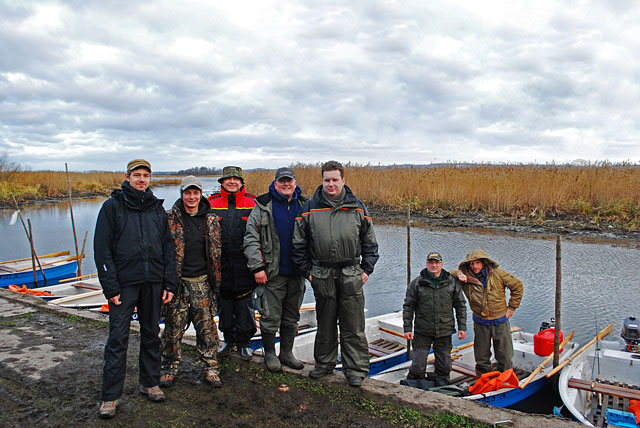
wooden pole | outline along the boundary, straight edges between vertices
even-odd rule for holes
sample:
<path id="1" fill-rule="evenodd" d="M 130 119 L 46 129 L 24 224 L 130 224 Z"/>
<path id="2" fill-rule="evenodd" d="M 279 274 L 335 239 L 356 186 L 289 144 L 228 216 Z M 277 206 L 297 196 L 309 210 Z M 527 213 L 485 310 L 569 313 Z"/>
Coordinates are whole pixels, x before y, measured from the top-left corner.
<path id="1" fill-rule="evenodd" d="M 43 278 L 45 285 L 46 283 L 46 277 L 44 271 L 41 266 L 40 261 L 35 251 L 35 247 L 34 247 L 32 234 L 28 231 L 23 218 L 20 211 L 19 206 L 15 197 L 15 195 L 12 195 L 16 208 L 17 212 L 26 235 L 30 243 L 32 257 L 34 257 L 37 263 L 40 268 Z M 28 220 L 30 225 L 29 218 Z"/>
<path id="2" fill-rule="evenodd" d="M 31 254 L 32 266 L 34 282 L 34 287 L 37 287 L 37 275 L 36 266 L 35 255 L 32 237 L 32 229 L 30 219 L 27 219 L 28 223 L 28 235 L 30 244 Z"/>
<path id="3" fill-rule="evenodd" d="M 82 249 L 80 256 L 78 259 L 78 271 L 81 272 L 81 263 L 85 256 L 85 248 L 88 235 L 88 231 L 86 231 L 85 234 L 83 242 Z M 83 275 L 78 275 L 81 276 Z"/>
<path id="4" fill-rule="evenodd" d="M 72 194 L 69 176 L 67 164 L 65 161 L 65 168 L 67 181 L 68 185 L 69 199 L 69 204 L 72 226 L 74 239 L 76 254 L 78 265 L 77 276 L 82 276 L 81 267 L 81 262 L 80 255 L 78 249 L 78 244 L 75 226 L 73 210 L 72 201 Z"/>
<path id="5" fill-rule="evenodd" d="M 559 235 L 556 238 L 556 279 L 555 302 L 555 316 L 554 339 L 553 367 L 556 367 L 559 363 L 560 336 L 561 328 L 561 286 L 562 279 L 561 264 L 562 259 L 561 252 L 561 239 Z"/>
<path id="6" fill-rule="evenodd" d="M 411 241 L 410 237 L 411 233 L 411 209 L 409 204 L 407 207 L 407 222 L 406 226 L 407 230 L 407 286 L 411 280 Z M 406 344 L 407 352 L 406 358 L 409 362 L 411 359 L 411 341 L 407 338 L 407 346 Z"/>

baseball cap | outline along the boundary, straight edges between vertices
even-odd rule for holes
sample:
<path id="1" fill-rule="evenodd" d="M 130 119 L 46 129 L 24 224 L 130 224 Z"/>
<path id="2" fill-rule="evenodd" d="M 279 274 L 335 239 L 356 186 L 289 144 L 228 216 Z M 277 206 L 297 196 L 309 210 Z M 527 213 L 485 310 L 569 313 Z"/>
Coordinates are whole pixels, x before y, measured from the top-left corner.
<path id="1" fill-rule="evenodd" d="M 288 177 L 287 178 L 295 179 L 294 171 L 291 168 L 287 167 L 281 167 L 276 171 L 275 178 L 276 181 L 282 178 Z"/>
<path id="2" fill-rule="evenodd" d="M 439 253 L 435 252 L 430 252 L 427 257 L 427 260 L 433 260 L 442 261 L 442 257 Z"/>
<path id="3" fill-rule="evenodd" d="M 201 193 L 202 191 L 202 185 L 200 181 L 194 176 L 193 175 L 189 175 L 183 179 L 180 186 L 180 190 L 181 194 L 189 188 L 192 187 L 197 188 Z"/>
<path id="4" fill-rule="evenodd" d="M 127 173 L 129 173 L 134 170 L 142 167 L 147 169 L 150 173 L 151 171 L 151 167 L 149 162 L 143 159 L 135 159 L 131 161 L 130 161 L 127 166 Z"/>

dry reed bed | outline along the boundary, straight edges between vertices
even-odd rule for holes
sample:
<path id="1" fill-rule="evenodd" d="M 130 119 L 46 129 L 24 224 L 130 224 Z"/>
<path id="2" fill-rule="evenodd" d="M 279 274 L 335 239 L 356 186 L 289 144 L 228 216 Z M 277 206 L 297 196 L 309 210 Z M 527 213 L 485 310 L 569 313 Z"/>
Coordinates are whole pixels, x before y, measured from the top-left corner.
<path id="1" fill-rule="evenodd" d="M 535 166 L 515 165 L 495 166 L 491 165 L 465 166 L 454 165 L 430 168 L 406 167 L 394 167 L 378 168 L 369 166 L 347 165 L 344 170 L 347 183 L 356 195 L 372 206 L 402 209 L 409 205 L 413 210 L 443 212 L 470 212 L 523 217 L 541 221 L 548 218 L 560 216 L 572 216 L 595 223 L 601 222 L 632 230 L 640 230 L 640 166 L 599 164 L 591 166 Z M 306 196 L 311 196 L 321 181 L 319 165 L 295 165 L 296 176 Z M 255 171 L 247 173 L 247 186 L 250 191 L 261 193 L 273 179 L 273 171 Z"/>

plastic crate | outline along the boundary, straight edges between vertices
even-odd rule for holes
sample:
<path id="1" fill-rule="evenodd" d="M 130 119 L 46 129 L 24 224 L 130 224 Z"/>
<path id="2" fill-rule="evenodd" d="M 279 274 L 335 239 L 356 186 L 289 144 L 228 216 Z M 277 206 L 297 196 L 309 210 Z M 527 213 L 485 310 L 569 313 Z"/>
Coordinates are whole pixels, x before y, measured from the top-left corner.
<path id="1" fill-rule="evenodd" d="M 607 409 L 606 414 L 607 424 L 611 427 L 636 428 L 638 428 L 634 414 L 624 411 L 613 409 Z"/>

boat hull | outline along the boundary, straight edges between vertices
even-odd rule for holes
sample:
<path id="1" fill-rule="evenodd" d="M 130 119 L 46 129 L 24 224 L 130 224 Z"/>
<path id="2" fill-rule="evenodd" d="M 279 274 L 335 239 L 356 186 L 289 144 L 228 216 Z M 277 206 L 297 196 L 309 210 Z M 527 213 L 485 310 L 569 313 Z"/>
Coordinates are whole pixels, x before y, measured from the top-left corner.
<path id="1" fill-rule="evenodd" d="M 60 280 L 75 277 L 77 271 L 78 265 L 76 260 L 63 262 L 49 267 L 44 267 L 45 276 L 47 281 L 47 285 L 52 285 L 57 284 Z M 0 288 L 6 288 L 11 284 L 20 286 L 25 285 L 29 288 L 34 288 L 36 285 L 33 276 L 33 270 L 31 269 L 25 271 L 12 273 L 6 273 L 0 274 Z M 37 268 L 36 273 L 38 284 L 41 287 L 44 283 L 44 279 L 41 271 Z"/>

